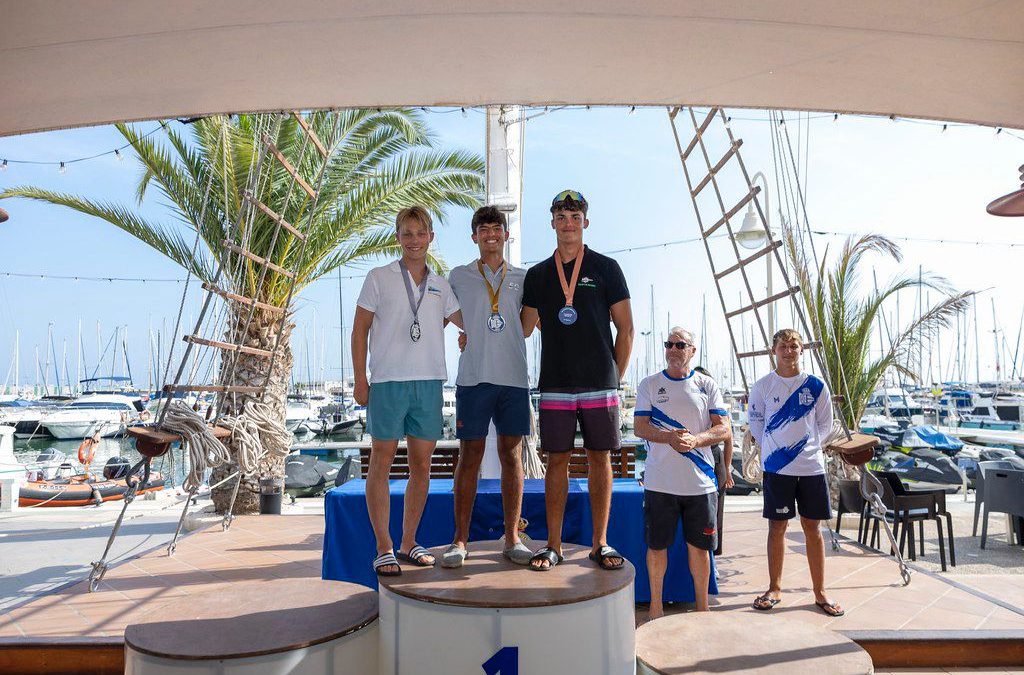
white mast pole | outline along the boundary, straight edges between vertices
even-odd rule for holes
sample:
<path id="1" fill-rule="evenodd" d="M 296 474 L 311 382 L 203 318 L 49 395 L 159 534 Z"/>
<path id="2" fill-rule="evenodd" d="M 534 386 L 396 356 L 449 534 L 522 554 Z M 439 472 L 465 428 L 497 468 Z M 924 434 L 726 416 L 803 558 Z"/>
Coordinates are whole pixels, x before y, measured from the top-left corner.
<path id="1" fill-rule="evenodd" d="M 506 214 L 509 227 L 509 239 L 506 245 L 505 259 L 511 264 L 519 267 L 522 263 L 522 237 L 521 224 L 524 126 L 522 106 L 488 106 L 486 117 L 486 166 L 487 204 L 496 206 Z"/>
<path id="2" fill-rule="evenodd" d="M 522 106 L 506 105 L 487 106 L 485 135 L 486 141 L 486 203 L 495 206 L 505 214 L 508 220 L 509 238 L 506 244 L 505 258 L 509 265 L 522 266 L 522 229 L 521 225 L 524 127 L 524 111 Z M 497 455 L 497 435 L 492 423 L 489 430 L 485 446 L 485 453 L 481 466 L 481 478 L 500 478 L 500 462 Z"/>

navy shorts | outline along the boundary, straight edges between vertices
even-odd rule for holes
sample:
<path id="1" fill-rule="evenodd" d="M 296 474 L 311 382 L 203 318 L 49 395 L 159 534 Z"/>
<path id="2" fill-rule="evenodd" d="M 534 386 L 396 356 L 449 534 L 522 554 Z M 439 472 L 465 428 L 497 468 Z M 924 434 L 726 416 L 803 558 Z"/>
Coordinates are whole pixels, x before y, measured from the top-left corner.
<path id="1" fill-rule="evenodd" d="M 813 520 L 830 520 L 832 515 L 826 478 L 824 474 L 805 476 L 786 475 L 766 472 L 763 475 L 763 517 L 772 520 L 787 520 L 795 517 L 797 507 L 801 517 Z"/>
<path id="2" fill-rule="evenodd" d="M 498 434 L 505 436 L 528 436 L 531 430 L 529 389 L 523 388 L 485 383 L 472 386 L 456 386 L 456 438 L 463 440 L 477 440 L 486 438 L 492 418 Z"/>

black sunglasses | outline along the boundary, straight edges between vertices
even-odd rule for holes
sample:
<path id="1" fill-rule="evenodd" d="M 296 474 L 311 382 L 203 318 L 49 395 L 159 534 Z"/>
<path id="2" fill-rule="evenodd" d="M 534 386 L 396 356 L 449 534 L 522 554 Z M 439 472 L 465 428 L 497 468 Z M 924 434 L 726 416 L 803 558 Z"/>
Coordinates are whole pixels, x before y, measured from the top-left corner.
<path id="1" fill-rule="evenodd" d="M 665 341 L 664 344 L 665 349 L 671 349 L 674 345 L 677 349 L 682 350 L 693 346 L 693 345 L 684 341 L 680 341 L 676 342 L 672 341 Z"/>

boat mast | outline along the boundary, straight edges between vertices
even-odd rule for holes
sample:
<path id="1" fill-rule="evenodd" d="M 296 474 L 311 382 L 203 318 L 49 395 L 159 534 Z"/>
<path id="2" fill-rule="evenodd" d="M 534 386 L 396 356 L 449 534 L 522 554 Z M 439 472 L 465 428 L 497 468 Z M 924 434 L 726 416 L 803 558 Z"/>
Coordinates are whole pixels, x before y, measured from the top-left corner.
<path id="1" fill-rule="evenodd" d="M 993 327 L 992 331 L 994 342 L 995 362 L 996 382 L 1002 382 L 1001 374 L 1000 349 L 998 335 L 1000 331 L 999 330 L 996 315 L 994 297 L 990 298 L 992 311 Z"/>
<path id="2" fill-rule="evenodd" d="M 976 382 L 980 382 L 980 344 L 979 340 L 978 317 L 976 298 L 975 298 L 973 303 L 974 311 L 975 356 L 976 378 Z"/>
<path id="3" fill-rule="evenodd" d="M 344 350 L 345 343 L 344 332 L 344 312 L 341 271 L 340 266 L 337 271 L 339 304 L 339 317 L 340 323 L 339 327 L 340 347 L 340 369 L 342 398 L 344 403 L 345 389 L 345 365 Z"/>
<path id="4" fill-rule="evenodd" d="M 78 328 L 77 361 L 76 372 L 76 385 L 80 390 L 82 375 L 82 359 L 83 355 L 82 344 L 82 321 L 79 317 Z"/>

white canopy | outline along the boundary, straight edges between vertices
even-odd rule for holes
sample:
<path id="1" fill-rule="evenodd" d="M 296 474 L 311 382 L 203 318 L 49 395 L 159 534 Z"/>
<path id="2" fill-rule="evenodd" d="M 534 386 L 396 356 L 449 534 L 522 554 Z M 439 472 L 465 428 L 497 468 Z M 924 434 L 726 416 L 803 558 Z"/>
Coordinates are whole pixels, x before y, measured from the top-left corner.
<path id="1" fill-rule="evenodd" d="M 460 0 L 131 0 L 0 0 L 0 135 L 117 121 L 257 110 L 359 106 L 521 104 L 697 104 L 874 113 L 1024 127 L 1024 3 L 1019 0 L 651 0 L 632 3 L 609 0 L 509 0 L 503 3 Z"/>

